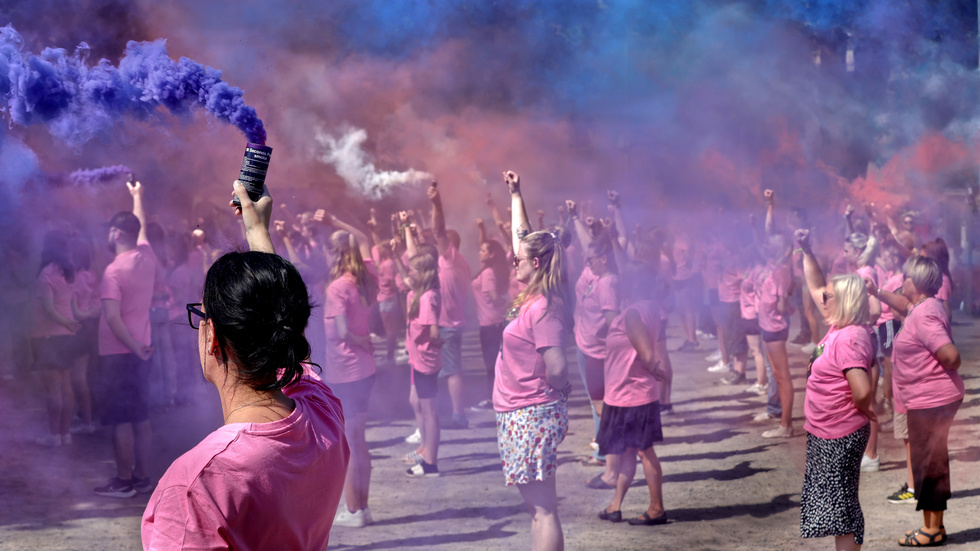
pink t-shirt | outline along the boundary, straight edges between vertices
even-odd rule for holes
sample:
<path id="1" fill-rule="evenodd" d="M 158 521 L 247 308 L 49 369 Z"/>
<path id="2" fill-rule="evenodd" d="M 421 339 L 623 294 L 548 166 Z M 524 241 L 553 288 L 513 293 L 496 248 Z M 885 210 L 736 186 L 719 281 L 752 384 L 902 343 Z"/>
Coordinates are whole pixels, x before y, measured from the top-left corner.
<path id="1" fill-rule="evenodd" d="M 36 281 L 35 311 L 31 336 L 37 338 L 42 337 L 71 335 L 72 333 L 68 328 L 51 318 L 44 309 L 41 303 L 43 298 L 49 298 L 53 300 L 55 311 L 62 316 L 73 320 L 73 313 L 71 307 L 71 302 L 75 289 L 73 284 L 67 283 L 62 268 L 50 262 L 38 275 Z"/>
<path id="2" fill-rule="evenodd" d="M 900 293 L 903 283 L 904 276 L 901 272 L 897 272 L 886 279 L 880 286 L 882 290 L 894 293 Z M 891 307 L 886 304 L 885 301 L 881 301 L 881 314 L 878 319 L 877 324 L 880 325 L 888 321 L 896 319 Z"/>
<path id="3" fill-rule="evenodd" d="M 496 301 L 492 300 L 492 295 L 497 293 L 497 279 L 493 270 L 489 267 L 484 267 L 472 282 L 472 288 L 475 300 L 477 316 L 480 326 L 490 326 L 504 323 L 507 297 L 498 295 Z"/>
<path id="4" fill-rule="evenodd" d="M 773 266 L 771 263 L 757 273 L 755 283 L 759 324 L 761 329 L 768 332 L 778 332 L 788 327 L 788 312 L 777 312 L 778 299 L 789 296 L 789 290 L 792 283 L 790 271 L 787 265 Z"/>
<path id="5" fill-rule="evenodd" d="M 951 295 L 952 289 L 952 285 L 951 281 L 948 276 L 944 273 L 942 276 L 942 284 L 939 290 L 936 292 L 935 297 L 936 298 L 943 301 L 949 302 Z"/>
<path id="6" fill-rule="evenodd" d="M 965 393 L 964 384 L 957 370 L 944 369 L 935 354 L 945 345 L 952 343 L 950 322 L 940 301 L 934 298 L 928 298 L 911 309 L 895 339 L 892 353 L 893 371 L 893 392 L 896 397 L 896 411 L 904 412 L 908 409 L 927 409 L 950 404 L 964 397 Z"/>
<path id="7" fill-rule="evenodd" d="M 739 297 L 741 318 L 748 320 L 756 319 L 758 317 L 757 304 L 757 297 L 755 283 L 763 266 L 756 265 L 749 269 L 742 280 L 740 286 L 740 292 Z"/>
<path id="8" fill-rule="evenodd" d="M 222 426 L 174 462 L 160 480 L 143 514 L 141 529 L 143 550 L 207 549 L 261 550 L 266 549 L 298 550 L 325 549 L 343 488 L 349 456 L 340 402 L 323 383 L 311 378 L 305 378 L 283 390 L 295 403 L 295 410 L 283 420 L 266 423 L 235 423 Z"/>
<path id="9" fill-rule="evenodd" d="M 472 277 L 470 267 L 465 259 L 451 243 L 447 248 L 445 254 L 439 256 L 438 263 L 438 269 L 442 301 L 439 322 L 440 327 L 460 328 L 465 325 L 465 306 L 467 294 L 470 290 L 470 282 Z"/>
<path id="10" fill-rule="evenodd" d="M 600 360 L 605 358 L 605 337 L 607 330 L 604 311 L 618 312 L 620 307 L 619 286 L 619 277 L 614 274 L 605 274 L 600 277 L 595 276 L 589 267 L 585 267 L 575 286 L 576 300 L 574 334 L 577 345 L 583 354 Z"/>
<path id="11" fill-rule="evenodd" d="M 400 278 L 394 262 L 391 258 L 387 258 L 378 263 L 378 284 L 379 286 L 377 298 L 377 302 L 381 303 L 396 298 L 399 292 L 397 283 Z"/>
<path id="12" fill-rule="evenodd" d="M 618 407 L 633 407 L 649 404 L 659 399 L 660 389 L 659 383 L 647 369 L 638 360 L 638 355 L 627 334 L 625 322 L 627 312 L 634 311 L 639 315 L 647 331 L 651 344 L 657 341 L 660 322 L 659 306 L 654 301 L 640 301 L 630 306 L 613 320 L 606 341 L 607 353 L 604 364 L 605 392 L 603 402 Z"/>
<path id="13" fill-rule="evenodd" d="M 681 235 L 676 238 L 673 248 L 673 256 L 675 263 L 675 267 L 674 280 L 680 281 L 689 279 L 696 275 L 694 254 L 692 250 L 692 244 L 686 236 Z"/>
<path id="14" fill-rule="evenodd" d="M 370 310 L 359 293 L 354 276 L 350 274 L 344 274 L 330 283 L 326 291 L 326 299 L 323 307 L 324 327 L 326 339 L 326 360 L 323 373 L 324 380 L 329 383 L 348 383 L 364 379 L 374 374 L 376 370 L 372 347 L 369 342 L 368 348 L 357 346 L 339 338 L 335 318 L 342 315 L 346 318 L 347 330 L 355 336 L 368 337 L 370 333 L 369 324 Z"/>
<path id="15" fill-rule="evenodd" d="M 741 286 L 743 279 L 742 271 L 730 263 L 721 274 L 718 287 L 719 301 L 723 303 L 740 303 Z"/>
<path id="16" fill-rule="evenodd" d="M 136 248 L 117 255 L 105 269 L 100 289 L 101 300 L 115 300 L 119 302 L 121 319 L 133 339 L 138 343 L 149 346 L 151 342 L 149 312 L 153 294 L 157 262 L 156 257 L 149 243 L 141 241 Z M 123 342 L 119 340 L 108 325 L 103 311 L 99 327 L 99 354 L 106 355 L 134 353 Z"/>
<path id="17" fill-rule="evenodd" d="M 442 352 L 440 347 L 432 346 L 429 325 L 439 326 L 440 306 L 441 298 L 439 290 L 430 289 L 421 295 L 419 305 L 419 316 L 409 321 L 407 328 L 406 345 L 410 365 L 416 370 L 424 374 L 434 374 L 440 371 L 442 364 Z M 415 293 L 410 290 L 407 296 L 407 303 L 410 307 Z"/>
<path id="18" fill-rule="evenodd" d="M 870 420 L 853 405 L 851 388 L 843 371 L 850 368 L 861 368 L 866 370 L 870 367 L 874 357 L 874 349 L 870 335 L 866 327 L 853 325 L 838 329 L 831 327 L 816 349 L 823 351 L 812 364 L 807 374 L 804 408 L 805 418 L 805 430 L 821 439 L 836 439 L 850 434 L 867 424 Z"/>
<path id="19" fill-rule="evenodd" d="M 501 350 L 496 360 L 493 396 L 494 411 L 509 412 L 529 406 L 553 402 L 560 398 L 559 389 L 552 388 L 546 377 L 546 366 L 541 352 L 543 348 L 558 347 L 564 351 L 567 331 L 564 321 L 553 313 L 547 313 L 545 297 L 537 296 L 521 306 L 518 316 L 509 323 L 504 330 Z"/>

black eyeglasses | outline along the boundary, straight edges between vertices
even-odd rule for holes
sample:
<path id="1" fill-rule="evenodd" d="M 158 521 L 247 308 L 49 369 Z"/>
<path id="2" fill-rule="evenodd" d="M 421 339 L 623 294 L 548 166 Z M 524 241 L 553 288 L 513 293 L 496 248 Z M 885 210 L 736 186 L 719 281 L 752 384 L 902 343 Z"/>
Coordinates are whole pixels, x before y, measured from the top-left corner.
<path id="1" fill-rule="evenodd" d="M 834 296 L 834 295 L 830 294 L 825 291 L 822 294 L 822 301 L 823 305 L 826 305 L 828 300 Z"/>
<path id="2" fill-rule="evenodd" d="M 186 309 L 188 314 L 188 320 L 191 327 L 195 329 L 199 329 L 200 324 L 208 320 L 209 318 L 208 314 L 198 308 L 204 304 L 202 303 L 191 303 L 186 305 Z M 196 324 L 196 317 L 200 318 L 202 320 Z"/>

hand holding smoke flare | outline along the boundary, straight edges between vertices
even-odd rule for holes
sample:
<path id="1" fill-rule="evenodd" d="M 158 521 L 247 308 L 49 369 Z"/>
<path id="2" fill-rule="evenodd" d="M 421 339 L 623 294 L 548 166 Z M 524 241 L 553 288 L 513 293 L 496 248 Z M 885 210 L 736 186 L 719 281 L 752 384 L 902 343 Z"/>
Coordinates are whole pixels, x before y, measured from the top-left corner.
<path id="1" fill-rule="evenodd" d="M 12 26 L 0 27 L 0 104 L 6 105 L 12 122 L 24 126 L 44 123 L 51 134 L 74 146 L 78 146 L 110 127 L 127 114 L 142 120 L 157 115 L 163 106 L 173 114 L 182 114 L 192 107 L 201 107 L 219 120 L 232 124 L 242 131 L 250 142 L 262 145 L 266 139 L 266 131 L 254 108 L 244 104 L 242 90 L 221 80 L 221 72 L 186 58 L 174 61 L 169 56 L 165 40 L 149 42 L 129 42 L 117 68 L 104 58 L 94 65 L 88 63 L 89 46 L 82 42 L 71 55 L 61 48 L 46 48 L 39 55 L 23 50 L 23 39 Z"/>
<path id="2" fill-rule="evenodd" d="M 339 139 L 324 131 L 317 132 L 316 140 L 321 150 L 317 155 L 318 160 L 334 166 L 337 173 L 346 183 L 350 189 L 369 199 L 379 199 L 389 193 L 392 189 L 417 182 L 431 179 L 433 175 L 413 169 L 405 171 L 379 171 L 362 147 L 367 138 L 367 132 L 362 129 L 349 128 Z"/>

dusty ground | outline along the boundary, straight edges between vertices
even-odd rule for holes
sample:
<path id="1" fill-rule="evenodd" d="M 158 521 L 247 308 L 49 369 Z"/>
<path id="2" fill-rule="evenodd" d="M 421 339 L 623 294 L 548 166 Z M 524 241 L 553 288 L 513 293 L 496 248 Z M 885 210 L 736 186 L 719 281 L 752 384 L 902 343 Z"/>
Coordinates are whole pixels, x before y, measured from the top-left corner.
<path id="1" fill-rule="evenodd" d="M 802 485 L 805 437 L 773 442 L 759 437 L 763 428 L 750 420 L 762 408 L 762 399 L 717 383 L 718 375 L 707 373 L 704 358 L 713 342 L 705 341 L 697 354 L 673 354 L 675 416 L 665 418 L 665 442 L 657 447 L 665 471 L 664 494 L 671 521 L 667 526 L 637 527 L 600 521 L 595 515 L 607 503 L 611 492 L 585 489 L 584 482 L 600 471 L 579 464 L 591 435 L 592 422 L 580 384 L 573 395 L 570 434 L 563 445 L 559 473 L 560 511 L 568 549 L 829 549 L 834 545 L 830 539 L 806 540 L 799 539 L 799 492 Z M 470 413 L 471 429 L 444 431 L 440 457 L 441 479 L 406 479 L 400 457 L 412 448 L 402 441 L 413 429 L 407 406 L 407 370 L 402 366 L 381 371 L 368 435 L 374 462 L 371 502 L 376 524 L 363 529 L 335 528 L 330 540 L 333 549 L 527 549 L 529 520 L 516 489 L 502 485 L 492 412 Z M 71 447 L 48 451 L 31 443 L 42 427 L 43 410 L 29 383 L 2 386 L 0 396 L 0 549 L 60 550 L 139 549 L 139 522 L 147 496 L 124 500 L 97 497 L 90 491 L 113 473 L 108 433 L 78 438 Z M 957 325 L 953 330 L 965 360 L 962 369 L 968 392 L 951 433 L 953 496 L 946 518 L 950 547 L 980 550 L 980 372 L 976 325 Z M 905 481 L 903 452 L 889 434 L 881 435 L 882 471 L 862 476 L 861 497 L 867 524 L 865 549 L 894 549 L 896 536 L 922 522 L 912 505 L 891 505 L 883 499 Z M 198 406 L 154 412 L 156 436 L 153 474 L 158 477 L 172 460 L 220 423 L 212 395 L 202 390 Z M 484 381 L 475 333 L 468 333 L 464 348 L 470 404 L 483 397 Z M 802 428 L 802 384 L 805 359 L 796 346 L 789 345 L 798 396 L 794 407 L 797 428 Z M 640 469 L 623 511 L 634 516 L 645 509 L 648 497 Z M 672 349 L 680 343 L 675 330 L 670 341 Z"/>

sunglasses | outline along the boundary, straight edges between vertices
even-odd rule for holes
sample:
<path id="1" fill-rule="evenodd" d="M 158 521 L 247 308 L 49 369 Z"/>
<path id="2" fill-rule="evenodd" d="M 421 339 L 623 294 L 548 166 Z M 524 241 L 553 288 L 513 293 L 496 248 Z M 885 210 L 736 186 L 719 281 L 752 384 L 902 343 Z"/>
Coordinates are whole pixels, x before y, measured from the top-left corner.
<path id="1" fill-rule="evenodd" d="M 512 261 L 513 265 L 515 268 L 519 267 L 520 263 L 525 260 L 527 260 L 527 258 L 526 257 L 522 257 L 515 255 Z"/>
<path id="2" fill-rule="evenodd" d="M 194 329 L 199 329 L 200 324 L 208 320 L 209 318 L 208 314 L 198 308 L 204 304 L 201 303 L 191 303 L 186 305 L 188 316 L 189 325 Z M 200 321 L 196 320 L 200 317 Z"/>
<path id="3" fill-rule="evenodd" d="M 831 294 L 825 291 L 822 294 L 822 301 L 823 305 L 826 305 L 828 300 L 834 296 L 834 295 Z"/>

